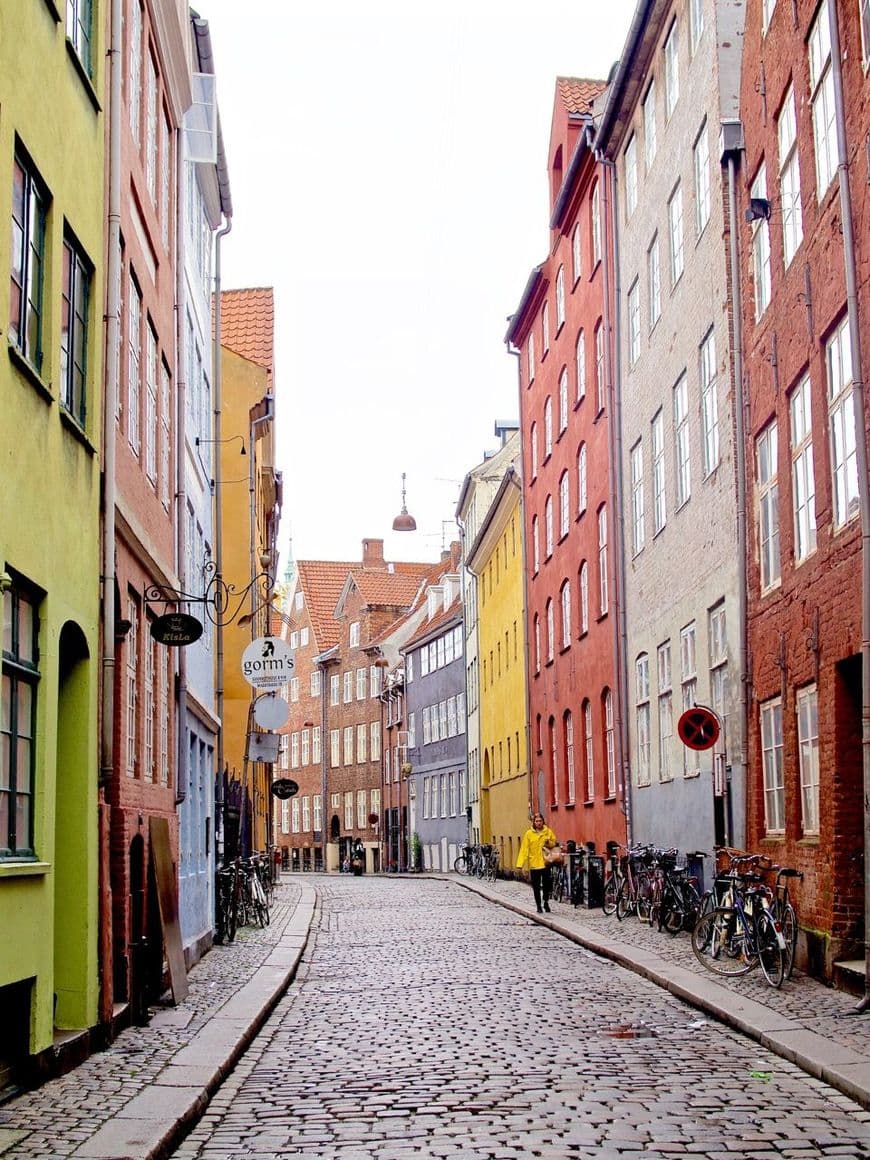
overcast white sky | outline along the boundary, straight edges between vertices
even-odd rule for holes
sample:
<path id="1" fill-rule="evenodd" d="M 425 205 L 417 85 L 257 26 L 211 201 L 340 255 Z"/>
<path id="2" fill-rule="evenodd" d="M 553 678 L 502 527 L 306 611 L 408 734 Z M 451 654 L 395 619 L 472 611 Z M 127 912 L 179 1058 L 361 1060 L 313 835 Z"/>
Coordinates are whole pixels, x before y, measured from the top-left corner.
<path id="1" fill-rule="evenodd" d="M 409 0 L 326 0 L 305 4 L 291 0 L 202 0 L 194 6 L 210 23 L 234 210 L 233 229 L 222 245 L 222 288 L 273 286 L 276 305 L 276 395 L 279 469 L 285 474 L 280 571 L 285 571 L 289 539 L 296 559 L 359 559 L 363 537 L 384 538 L 388 559 L 436 560 L 443 541 L 457 534 L 452 522 L 462 478 L 495 445 L 494 422 L 518 415 L 516 365 L 502 341 L 531 269 L 547 255 L 547 150 L 556 76 L 605 78 L 621 51 L 636 0 L 498 0 L 445 0 L 428 6 Z M 390 525 L 401 508 L 401 472 L 417 532 L 394 534 Z"/>

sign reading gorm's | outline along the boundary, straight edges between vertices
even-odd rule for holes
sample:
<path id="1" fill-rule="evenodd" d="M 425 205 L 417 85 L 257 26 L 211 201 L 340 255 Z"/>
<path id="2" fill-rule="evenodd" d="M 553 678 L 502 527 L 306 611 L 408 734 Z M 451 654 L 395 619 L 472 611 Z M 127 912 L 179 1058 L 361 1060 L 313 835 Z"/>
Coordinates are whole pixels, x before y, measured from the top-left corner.
<path id="1" fill-rule="evenodd" d="M 244 679 L 256 689 L 278 689 L 289 683 L 295 667 L 293 654 L 288 645 L 278 637 L 266 636 L 255 639 L 242 653 L 241 669 Z"/>

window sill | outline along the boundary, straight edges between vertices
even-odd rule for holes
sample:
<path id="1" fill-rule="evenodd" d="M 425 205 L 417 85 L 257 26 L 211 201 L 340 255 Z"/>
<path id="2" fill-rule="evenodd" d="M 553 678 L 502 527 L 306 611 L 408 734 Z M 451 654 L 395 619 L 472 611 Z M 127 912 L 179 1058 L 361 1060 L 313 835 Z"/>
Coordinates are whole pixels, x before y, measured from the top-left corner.
<path id="1" fill-rule="evenodd" d="M 52 404 L 55 400 L 50 384 L 44 380 L 22 352 L 12 341 L 8 339 L 8 348 L 9 358 L 18 369 L 47 401 Z"/>
<path id="2" fill-rule="evenodd" d="M 574 400 L 573 409 L 576 411 L 584 401 L 586 396 L 585 394 Z"/>
<path id="3" fill-rule="evenodd" d="M 96 113 L 101 113 L 102 107 L 92 79 L 88 74 L 71 40 L 67 36 L 66 43 L 67 52 L 84 87 L 87 95 Z"/>
<path id="4" fill-rule="evenodd" d="M 587 508 L 583 508 L 576 514 L 575 518 L 575 522 L 579 522 L 586 513 Z"/>
<path id="5" fill-rule="evenodd" d="M 0 878 L 17 877 L 27 877 L 46 876 L 52 868 L 50 864 L 39 861 L 10 861 L 8 862 L 0 862 Z"/>
<path id="6" fill-rule="evenodd" d="M 63 425 L 78 442 L 80 442 L 91 455 L 96 455 L 97 449 L 92 443 L 85 430 L 62 404 L 59 409 L 60 418 Z"/>
<path id="7" fill-rule="evenodd" d="M 54 0 L 44 0 L 46 6 L 57 23 L 62 23 L 62 17 L 58 7 Z"/>
<path id="8" fill-rule="evenodd" d="M 586 799 L 583 803 L 584 808 L 590 808 L 594 807 L 595 803 L 594 799 Z"/>

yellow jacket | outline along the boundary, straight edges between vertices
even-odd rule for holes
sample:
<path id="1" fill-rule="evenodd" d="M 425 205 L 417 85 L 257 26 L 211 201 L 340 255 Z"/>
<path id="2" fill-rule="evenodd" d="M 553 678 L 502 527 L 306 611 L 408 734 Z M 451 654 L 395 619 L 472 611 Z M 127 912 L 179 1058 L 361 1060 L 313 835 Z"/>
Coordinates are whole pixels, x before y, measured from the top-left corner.
<path id="1" fill-rule="evenodd" d="M 543 847 L 553 847 L 557 841 L 555 834 L 548 826 L 544 825 L 540 831 L 530 827 L 523 836 L 520 849 L 517 857 L 516 868 L 523 868 L 527 863 L 529 869 L 543 869 L 546 865 L 543 854 Z"/>

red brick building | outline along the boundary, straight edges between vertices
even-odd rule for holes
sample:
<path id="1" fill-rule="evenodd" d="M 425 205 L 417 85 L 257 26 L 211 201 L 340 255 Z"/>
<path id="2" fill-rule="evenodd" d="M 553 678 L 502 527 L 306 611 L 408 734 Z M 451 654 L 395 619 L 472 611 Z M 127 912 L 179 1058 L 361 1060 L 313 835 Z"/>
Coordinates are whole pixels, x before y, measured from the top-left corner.
<path id="1" fill-rule="evenodd" d="M 610 331 L 606 308 L 605 248 L 608 244 L 606 173 L 592 152 L 593 104 L 606 88 L 602 81 L 557 79 L 548 158 L 551 209 L 549 254 L 531 275 L 505 338 L 519 356 L 519 392 L 523 455 L 523 496 L 526 545 L 529 716 L 534 808 L 543 810 L 562 841 L 594 842 L 600 851 L 607 840 L 625 841 L 626 821 L 616 655 L 617 635 L 614 508 L 611 499 Z"/>
<path id="2" fill-rule="evenodd" d="M 856 438 L 856 383 L 866 379 L 870 335 L 866 289 L 870 263 L 866 142 L 870 119 L 870 93 L 866 75 L 870 53 L 868 5 L 833 0 L 766 3 L 747 6 L 741 101 L 745 137 L 740 222 L 744 383 L 748 402 L 747 473 L 753 474 L 749 504 L 748 640 L 751 678 L 747 844 L 805 873 L 797 895 L 803 932 L 799 953 L 813 972 L 830 976 L 836 959 L 858 957 L 864 930 L 862 866 L 861 483 L 866 487 L 865 431 Z M 835 116 L 839 89 L 845 106 L 846 154 L 840 159 Z M 851 304 L 847 293 L 846 262 L 853 256 L 858 290 Z M 856 365 L 856 347 L 863 349 L 863 368 Z M 850 256 L 850 224 L 857 244 Z M 830 15 L 838 21 L 832 38 Z"/>

